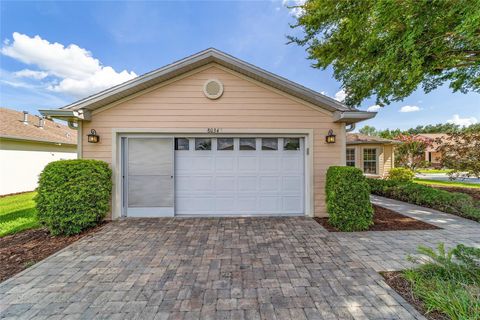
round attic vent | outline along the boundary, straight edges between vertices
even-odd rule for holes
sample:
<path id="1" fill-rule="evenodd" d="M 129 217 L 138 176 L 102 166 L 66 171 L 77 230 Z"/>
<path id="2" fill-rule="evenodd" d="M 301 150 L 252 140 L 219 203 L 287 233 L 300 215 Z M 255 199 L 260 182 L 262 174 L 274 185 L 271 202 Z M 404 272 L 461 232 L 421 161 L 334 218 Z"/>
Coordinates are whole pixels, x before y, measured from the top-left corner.
<path id="1" fill-rule="evenodd" d="M 218 80 L 214 79 L 210 79 L 205 82 L 203 89 L 205 96 L 210 99 L 217 99 L 222 96 L 223 92 L 223 84 Z"/>

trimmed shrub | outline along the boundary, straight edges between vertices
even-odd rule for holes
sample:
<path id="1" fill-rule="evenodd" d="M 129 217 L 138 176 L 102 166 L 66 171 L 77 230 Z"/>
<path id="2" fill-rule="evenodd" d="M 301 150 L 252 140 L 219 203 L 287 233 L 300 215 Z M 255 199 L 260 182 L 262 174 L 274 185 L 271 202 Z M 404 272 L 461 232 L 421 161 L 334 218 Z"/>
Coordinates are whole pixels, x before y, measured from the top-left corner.
<path id="1" fill-rule="evenodd" d="M 414 204 L 457 215 L 477 221 L 480 221 L 480 205 L 472 197 L 466 194 L 441 190 L 431 187 L 410 182 L 400 182 L 391 180 L 371 179 L 367 179 L 372 194 L 387 197 Z"/>
<path id="2" fill-rule="evenodd" d="M 46 226 L 53 235 L 70 235 L 77 234 L 86 229 L 94 226 L 103 220 L 110 207 L 110 200 L 112 185 L 111 178 L 112 174 L 108 164 L 102 161 L 78 159 L 79 160 L 62 160 L 49 163 L 40 175 L 37 195 L 35 199 L 38 219 L 42 225 Z"/>
<path id="3" fill-rule="evenodd" d="M 389 172 L 388 180 L 389 179 L 390 180 L 402 182 L 408 182 L 412 181 L 415 175 L 415 173 L 411 170 L 407 168 L 392 168 Z"/>
<path id="4" fill-rule="evenodd" d="M 373 223 L 373 210 L 369 199 L 370 189 L 361 170 L 357 168 L 345 166 L 332 166 L 327 170 L 326 193 L 327 209 L 329 216 L 329 223 L 333 226 L 342 231 L 358 231 L 367 230 Z"/>

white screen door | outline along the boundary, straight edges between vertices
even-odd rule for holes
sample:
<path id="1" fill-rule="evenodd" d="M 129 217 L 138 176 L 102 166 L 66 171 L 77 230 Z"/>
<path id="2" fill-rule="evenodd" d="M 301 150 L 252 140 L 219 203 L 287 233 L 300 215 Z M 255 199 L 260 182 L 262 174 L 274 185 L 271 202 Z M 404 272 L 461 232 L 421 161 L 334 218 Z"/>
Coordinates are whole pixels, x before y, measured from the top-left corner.
<path id="1" fill-rule="evenodd" d="M 130 137 L 126 139 L 124 157 L 124 177 L 126 180 L 124 184 L 125 212 L 128 217 L 151 217 L 174 216 L 174 181 L 173 138 L 132 138 Z"/>

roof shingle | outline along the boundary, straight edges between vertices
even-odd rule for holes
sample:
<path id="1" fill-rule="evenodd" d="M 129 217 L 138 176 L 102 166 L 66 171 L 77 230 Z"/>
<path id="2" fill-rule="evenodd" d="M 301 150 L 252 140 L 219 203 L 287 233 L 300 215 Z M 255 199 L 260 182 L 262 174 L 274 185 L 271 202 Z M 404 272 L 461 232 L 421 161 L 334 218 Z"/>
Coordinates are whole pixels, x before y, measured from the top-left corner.
<path id="1" fill-rule="evenodd" d="M 77 131 L 69 128 L 68 126 L 58 123 L 48 119 L 45 119 L 43 129 L 39 125 L 39 117 L 34 115 L 28 115 L 28 124 L 23 123 L 23 112 L 5 108 L 0 108 L 0 138 L 5 138 L 52 143 L 70 144 L 75 145 L 77 144 Z"/>

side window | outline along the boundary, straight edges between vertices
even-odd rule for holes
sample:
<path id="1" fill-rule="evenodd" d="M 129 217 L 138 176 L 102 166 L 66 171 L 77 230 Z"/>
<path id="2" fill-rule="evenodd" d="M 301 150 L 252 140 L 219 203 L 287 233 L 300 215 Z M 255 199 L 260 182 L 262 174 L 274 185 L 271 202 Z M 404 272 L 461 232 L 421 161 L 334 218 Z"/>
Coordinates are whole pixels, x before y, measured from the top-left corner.
<path id="1" fill-rule="evenodd" d="M 239 149 L 242 150 L 256 150 L 256 139 L 254 138 L 240 138 L 239 141 L 240 146 Z"/>
<path id="2" fill-rule="evenodd" d="M 300 139 L 298 138 L 284 138 L 284 142 L 283 149 L 286 150 L 300 150 Z"/>
<path id="3" fill-rule="evenodd" d="M 189 139 L 185 138 L 175 138 L 175 150 L 189 150 Z"/>
<path id="4" fill-rule="evenodd" d="M 234 139 L 232 138 L 218 138 L 217 141 L 217 150 L 234 150 Z"/>
<path id="5" fill-rule="evenodd" d="M 373 148 L 367 148 L 363 149 L 363 163 L 364 173 L 369 174 L 377 174 L 377 149 Z"/>
<path id="6" fill-rule="evenodd" d="M 211 150 L 211 139 L 209 138 L 195 138 L 195 150 L 199 150 L 202 151 L 207 150 Z"/>
<path id="7" fill-rule="evenodd" d="M 276 138 L 263 138 L 261 139 L 262 143 L 262 150 L 270 150 L 270 151 L 274 150 L 278 150 L 278 139 Z"/>
<path id="8" fill-rule="evenodd" d="M 347 148 L 346 151 L 346 165 L 349 166 L 355 167 L 355 149 L 353 148 Z"/>

